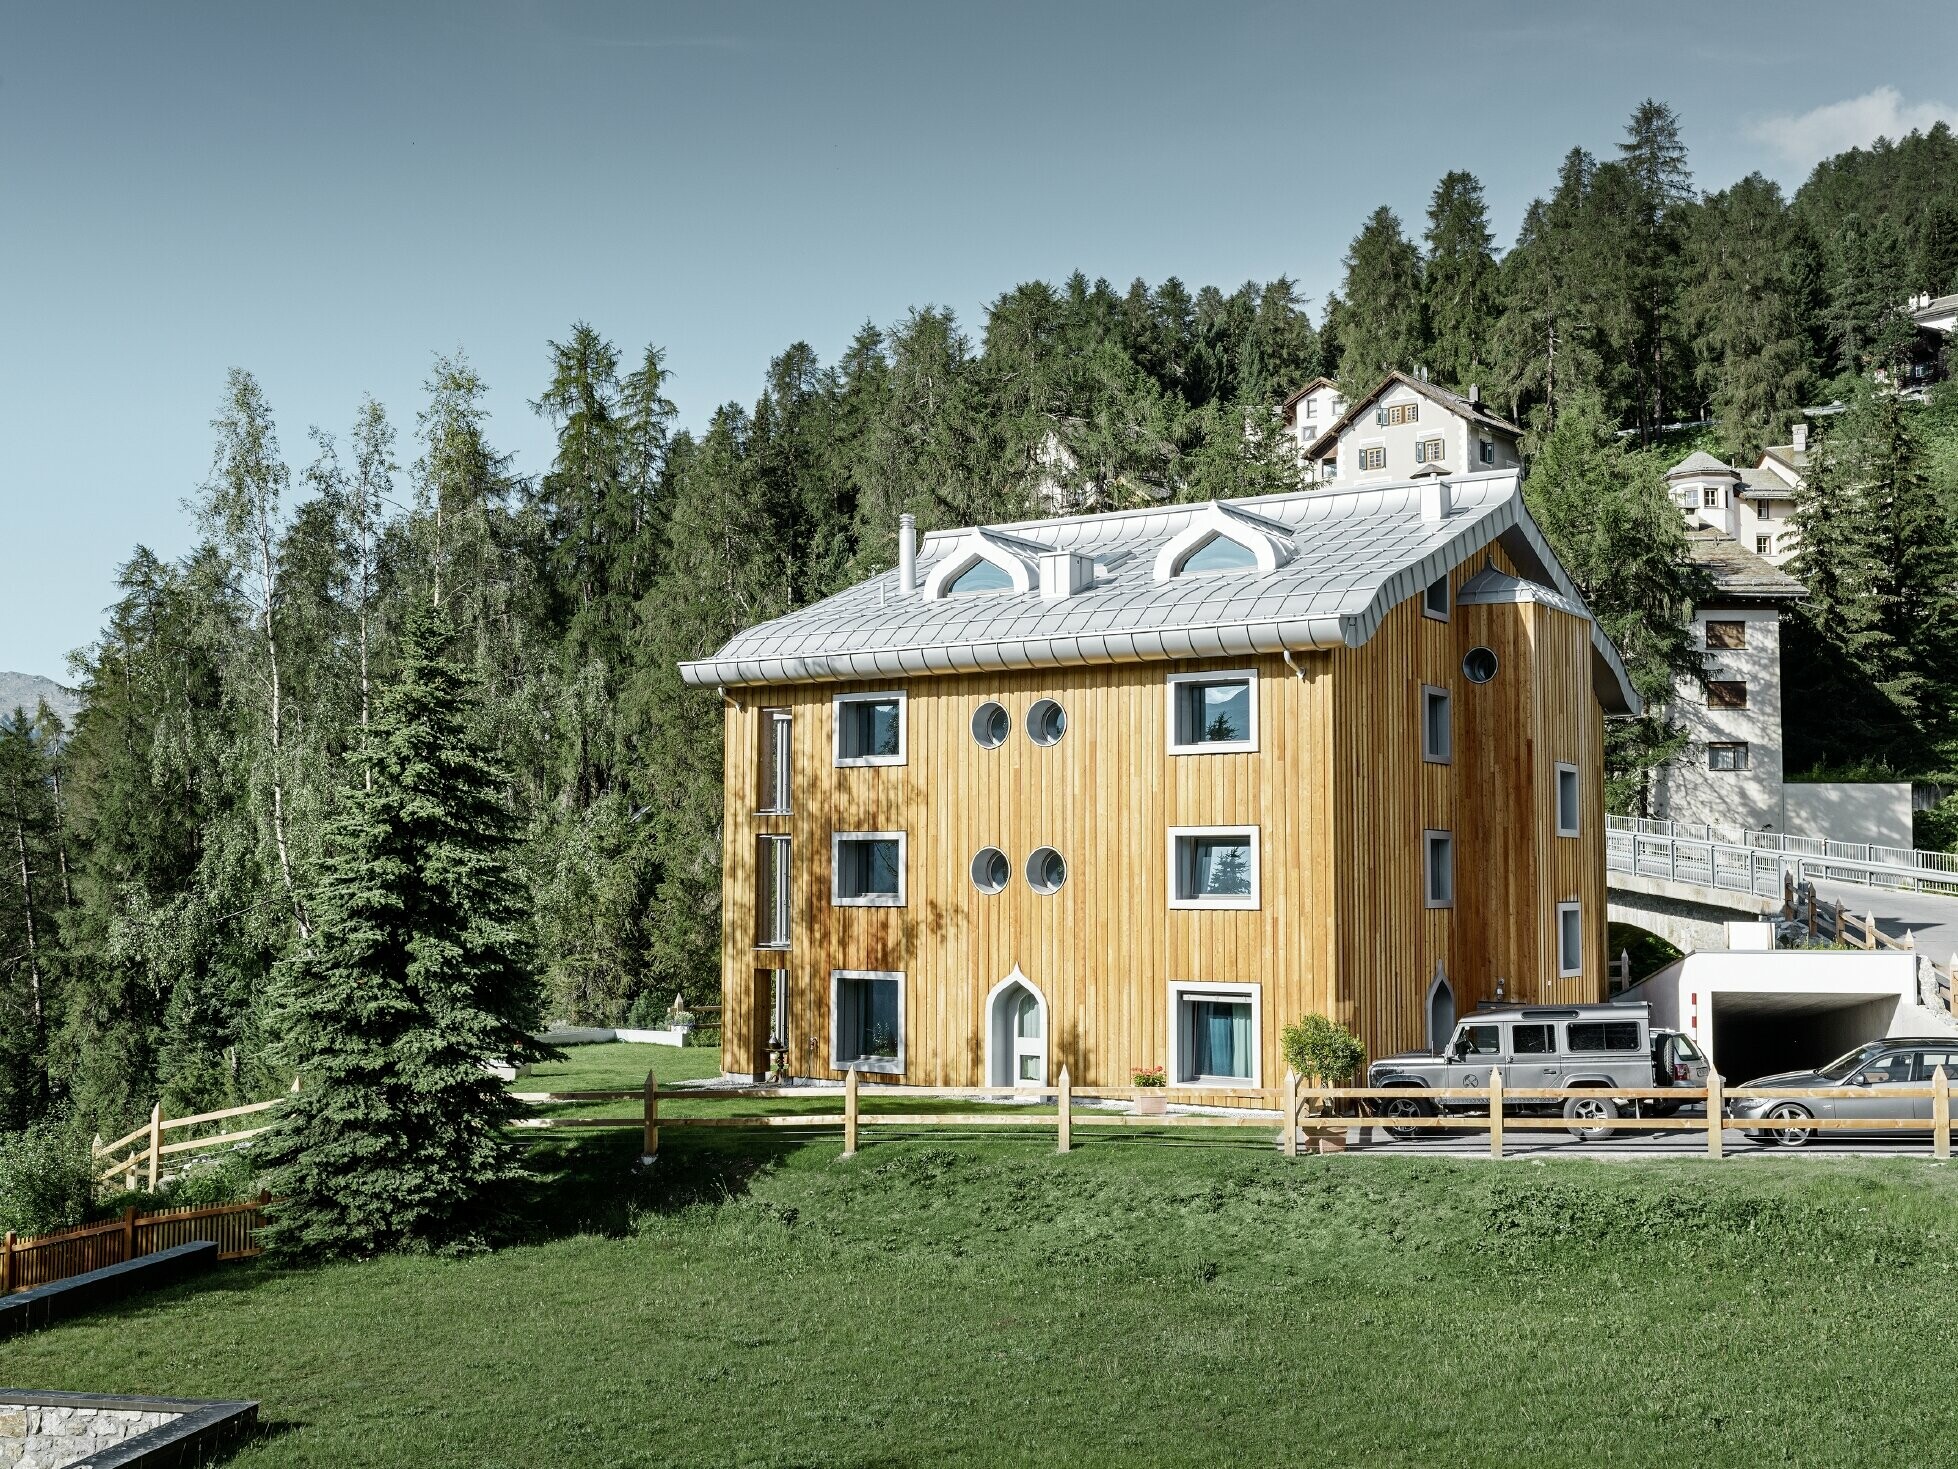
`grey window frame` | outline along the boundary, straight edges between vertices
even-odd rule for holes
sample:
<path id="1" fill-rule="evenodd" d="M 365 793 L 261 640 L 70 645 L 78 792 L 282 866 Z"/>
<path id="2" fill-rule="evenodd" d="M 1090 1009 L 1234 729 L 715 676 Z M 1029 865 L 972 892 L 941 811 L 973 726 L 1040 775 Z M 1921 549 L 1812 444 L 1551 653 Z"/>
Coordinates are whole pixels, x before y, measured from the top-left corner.
<path id="1" fill-rule="evenodd" d="M 1452 728 L 1452 693 L 1444 687 L 1423 684 L 1420 688 L 1420 713 L 1422 756 L 1425 763 L 1451 765 L 1453 751 Z M 1439 747 L 1434 743 L 1433 711 L 1438 703 L 1444 713 Z"/>
<path id="2" fill-rule="evenodd" d="M 1454 907 L 1456 886 L 1453 853 L 1453 831 L 1444 829 L 1428 829 L 1423 833 L 1422 856 L 1422 880 L 1424 895 L 1424 906 L 1429 909 L 1445 909 Z M 1434 850 L 1437 844 L 1445 845 L 1447 857 L 1445 872 L 1447 891 L 1438 897 L 1435 888 Z"/>

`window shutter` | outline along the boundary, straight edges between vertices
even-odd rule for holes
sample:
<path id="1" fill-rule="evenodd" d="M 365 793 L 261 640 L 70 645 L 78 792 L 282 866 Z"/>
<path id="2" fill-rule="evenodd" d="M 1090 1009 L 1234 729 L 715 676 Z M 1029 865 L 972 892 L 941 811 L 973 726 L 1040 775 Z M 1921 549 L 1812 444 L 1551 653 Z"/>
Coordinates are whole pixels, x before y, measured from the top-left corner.
<path id="1" fill-rule="evenodd" d="M 1380 426 L 1386 426 L 1388 422 L 1388 411 L 1384 406 L 1376 409 L 1375 418 L 1376 424 Z"/>

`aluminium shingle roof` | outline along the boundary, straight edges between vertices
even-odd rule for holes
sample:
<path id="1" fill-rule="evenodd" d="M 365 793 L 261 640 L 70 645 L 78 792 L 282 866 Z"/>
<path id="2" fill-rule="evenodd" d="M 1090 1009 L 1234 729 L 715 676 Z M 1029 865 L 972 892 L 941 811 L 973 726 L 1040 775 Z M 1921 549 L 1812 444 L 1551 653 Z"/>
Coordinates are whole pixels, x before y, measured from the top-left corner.
<path id="1" fill-rule="evenodd" d="M 1390 609 L 1498 540 L 1521 570 L 1587 617 L 1580 598 L 1524 508 L 1518 472 L 1509 468 L 1450 479 L 1453 508 L 1443 520 L 1423 519 L 1421 484 L 1303 492 L 1020 522 L 981 530 L 1047 551 L 1074 551 L 1095 562 L 1093 584 L 1063 599 L 1012 591 L 931 599 L 898 590 L 898 572 L 884 572 L 827 599 L 737 634 L 714 656 L 679 666 L 691 685 L 742 686 L 1293 651 L 1364 644 Z M 1292 555 L 1273 571 L 1219 571 L 1155 580 L 1155 557 L 1165 542 L 1205 521 L 1220 525 L 1252 521 L 1263 531 L 1289 536 Z M 1592 621 L 1594 683 L 1608 712 L 1637 712 L 1640 705 L 1614 647 Z M 964 554 L 972 531 L 958 528 L 925 535 L 916 556 L 919 587 L 946 556 Z"/>

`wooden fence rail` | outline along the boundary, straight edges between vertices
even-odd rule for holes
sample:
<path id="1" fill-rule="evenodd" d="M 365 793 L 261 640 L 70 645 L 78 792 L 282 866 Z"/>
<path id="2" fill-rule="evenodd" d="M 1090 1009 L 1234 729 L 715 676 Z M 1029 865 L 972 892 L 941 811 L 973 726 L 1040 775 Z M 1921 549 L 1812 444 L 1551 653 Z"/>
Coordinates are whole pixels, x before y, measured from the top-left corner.
<path id="1" fill-rule="evenodd" d="M 256 1200 L 228 1205 L 187 1207 L 147 1212 L 128 1209 L 118 1218 L 38 1236 L 21 1237 L 9 1230 L 0 1241 L 0 1295 L 43 1285 L 189 1243 L 208 1240 L 218 1244 L 218 1260 L 242 1259 L 261 1253 L 257 1237 L 264 1224 L 264 1210 L 271 1196 L 262 1192 Z"/>
<path id="2" fill-rule="evenodd" d="M 90 1151 L 98 1187 L 121 1175 L 126 1188 L 135 1189 L 140 1174 L 145 1180 L 144 1186 L 153 1191 L 157 1188 L 163 1157 L 191 1151 L 235 1144 L 266 1132 L 268 1124 L 164 1143 L 164 1135 L 170 1132 L 268 1111 L 283 1105 L 284 1097 L 177 1118 L 163 1118 L 160 1102 L 153 1106 L 149 1122 L 113 1142 L 105 1143 L 97 1138 Z M 290 1090 L 295 1093 L 300 1089 L 296 1077 Z"/>
<path id="3" fill-rule="evenodd" d="M 1559 1112 L 1517 1112 L 1516 1107 L 1540 1108 L 1585 1094 L 1564 1087 L 1507 1087 L 1499 1069 L 1492 1069 L 1487 1086 L 1432 1089 L 1306 1087 L 1288 1070 L 1282 1087 L 1218 1093 L 1275 1105 L 1237 1111 L 1169 1115 L 1077 1110 L 1078 1098 L 1138 1100 L 1163 1096 L 1160 1088 L 1075 1088 L 1064 1065 L 1056 1085 L 1031 1087 L 925 1087 L 863 1082 L 854 1068 L 845 1075 L 840 1112 L 675 1117 L 659 1112 L 661 1093 L 651 1072 L 640 1090 L 561 1093 L 515 1093 L 518 1099 L 541 1105 L 618 1100 L 642 1101 L 638 1116 L 589 1118 L 530 1117 L 517 1124 L 529 1128 L 640 1128 L 645 1158 L 657 1157 L 660 1128 L 841 1128 L 844 1157 L 856 1154 L 864 1127 L 1009 1127 L 1054 1129 L 1058 1151 L 1069 1152 L 1076 1127 L 1202 1128 L 1279 1126 L 1278 1146 L 1288 1155 L 1296 1155 L 1301 1133 L 1340 1134 L 1353 1125 L 1383 1126 L 1374 1105 L 1413 1096 L 1426 1103 L 1481 1104 L 1430 1116 L 1393 1118 L 1393 1128 L 1424 1132 L 1487 1126 L 1491 1156 L 1503 1157 L 1509 1131 L 1565 1131 L 1574 1125 Z M 1704 1117 L 1623 1115 L 1597 1124 L 1613 1132 L 1703 1132 L 1708 1157 L 1721 1158 L 1726 1130 L 1812 1132 L 1860 1131 L 1929 1133 L 1935 1159 L 1951 1157 L 1952 1127 L 1950 1080 L 1940 1067 L 1929 1084 L 1915 1087 L 1729 1088 L 1716 1073 L 1705 1087 L 1612 1088 L 1598 1094 L 1618 1102 L 1705 1103 Z M 1736 1117 L 1729 1108 L 1733 1100 L 1819 1101 L 1843 1099 L 1932 1102 L 1930 1118 L 1807 1118 L 1780 1122 Z M 1053 1113 L 1022 1111 L 980 1113 L 863 1111 L 864 1096 L 928 1100 L 986 1097 L 1031 1103 L 1055 1102 Z M 689 1088 L 664 1094 L 699 1101 L 812 1098 L 808 1087 Z M 1341 1110 L 1343 1102 L 1369 1109 L 1357 1117 Z"/>

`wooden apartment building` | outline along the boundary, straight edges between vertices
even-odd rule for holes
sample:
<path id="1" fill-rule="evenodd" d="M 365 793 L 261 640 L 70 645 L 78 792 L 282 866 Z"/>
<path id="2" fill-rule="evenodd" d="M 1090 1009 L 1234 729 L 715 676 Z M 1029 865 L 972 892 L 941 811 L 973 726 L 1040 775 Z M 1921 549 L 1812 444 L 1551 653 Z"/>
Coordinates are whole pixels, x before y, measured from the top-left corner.
<path id="1" fill-rule="evenodd" d="M 1602 777 L 1603 717 L 1639 707 L 1623 668 L 1525 511 L 1516 470 L 1065 518 L 901 536 L 899 568 L 741 635 L 682 675 L 725 692 L 726 785 L 723 953 L 725 1070 L 760 1073 L 777 1042 L 793 1076 L 835 1077 L 852 1065 L 920 1085 L 1050 1083 L 1065 1061 L 1078 1085 L 1127 1085 L 1132 1069 L 1162 1065 L 1183 1097 L 1276 1084 L 1281 1027 L 1315 1009 L 1354 1027 L 1375 1056 L 1431 1043 L 1479 1001 L 1497 996 L 1559 1003 L 1602 998 L 1606 984 Z"/>

